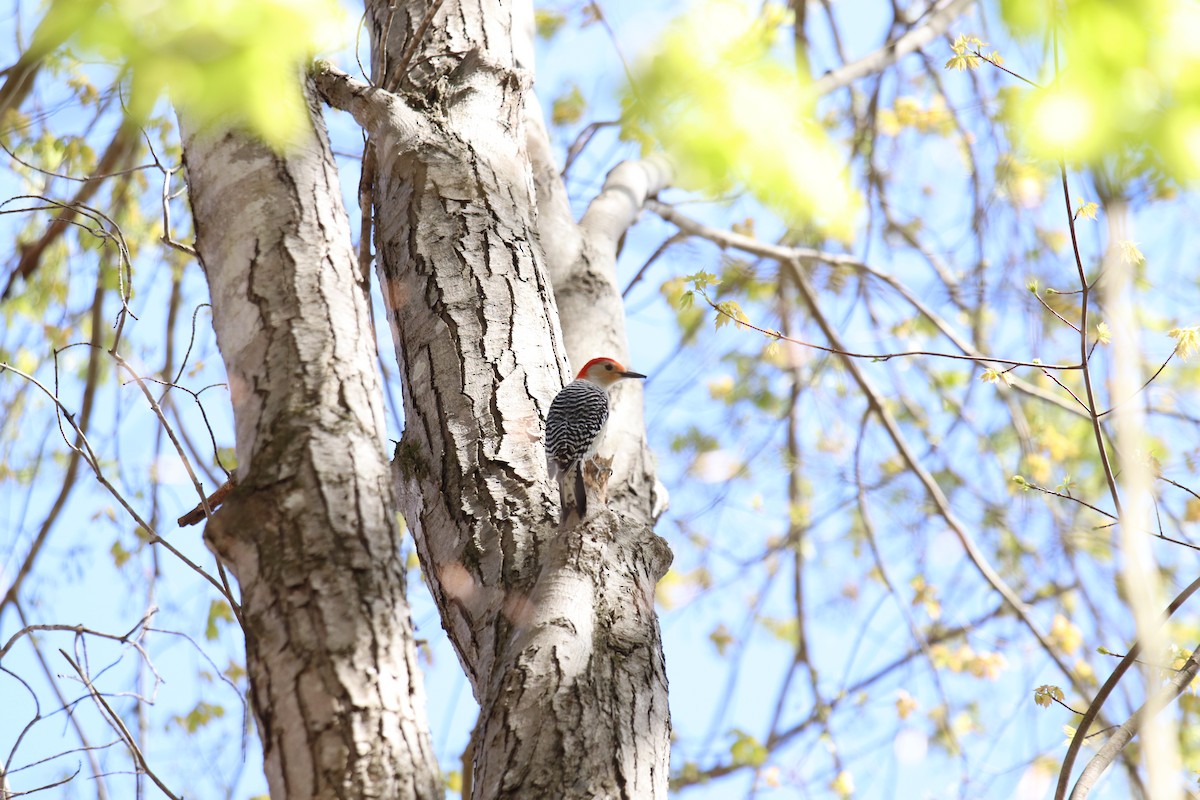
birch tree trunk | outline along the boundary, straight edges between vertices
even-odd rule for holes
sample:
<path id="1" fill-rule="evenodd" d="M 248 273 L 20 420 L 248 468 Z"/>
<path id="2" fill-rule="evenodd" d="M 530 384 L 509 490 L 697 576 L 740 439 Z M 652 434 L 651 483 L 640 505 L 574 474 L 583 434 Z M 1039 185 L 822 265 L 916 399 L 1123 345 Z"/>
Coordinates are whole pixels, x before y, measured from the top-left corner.
<path id="1" fill-rule="evenodd" d="M 271 797 L 290 800 L 370 797 L 440 799 L 445 794 L 432 752 L 405 591 L 405 573 L 386 455 L 381 395 L 367 301 L 355 279 L 355 259 L 329 144 L 319 112 L 314 109 L 312 133 L 285 157 L 235 131 L 197 133 L 184 127 L 184 146 L 197 244 L 209 281 L 214 326 L 226 366 L 237 431 L 238 487 L 206 527 L 206 539 L 239 579 L 252 704 L 263 746 Z"/>

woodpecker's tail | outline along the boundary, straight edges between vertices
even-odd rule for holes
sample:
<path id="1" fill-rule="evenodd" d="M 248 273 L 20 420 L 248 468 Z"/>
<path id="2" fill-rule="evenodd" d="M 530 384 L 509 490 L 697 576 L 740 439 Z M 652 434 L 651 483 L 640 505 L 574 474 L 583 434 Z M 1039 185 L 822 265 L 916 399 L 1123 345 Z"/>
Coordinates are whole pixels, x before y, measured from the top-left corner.
<path id="1" fill-rule="evenodd" d="M 583 462 L 577 462 L 558 473 L 558 478 L 560 497 L 560 524 L 565 524 L 573 512 L 577 517 L 581 521 L 586 515 L 586 492 L 583 475 Z"/>
<path id="2" fill-rule="evenodd" d="M 586 492 L 583 474 L 583 463 L 579 462 L 573 471 L 574 473 L 575 507 L 580 521 L 585 517 L 587 508 L 586 497 Z"/>

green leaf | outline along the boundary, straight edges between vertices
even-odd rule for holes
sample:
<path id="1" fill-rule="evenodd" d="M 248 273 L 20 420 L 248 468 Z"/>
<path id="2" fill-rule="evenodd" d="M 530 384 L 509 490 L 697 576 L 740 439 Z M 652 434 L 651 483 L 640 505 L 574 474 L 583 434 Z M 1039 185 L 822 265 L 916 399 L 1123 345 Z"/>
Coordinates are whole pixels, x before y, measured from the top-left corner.
<path id="1" fill-rule="evenodd" d="M 457 770 L 452 770 L 445 775 L 445 785 L 448 790 L 452 792 L 461 793 L 463 788 L 462 781 L 462 772 Z"/>
<path id="2" fill-rule="evenodd" d="M 781 619 L 766 617 L 762 619 L 763 627 L 777 639 L 786 643 L 794 649 L 799 646 L 800 629 L 798 621 L 793 617 Z"/>
<path id="3" fill-rule="evenodd" d="M 978 56 L 971 54 L 953 56 L 947 61 L 944 68 L 959 71 L 964 71 L 976 69 L 980 65 L 981 60 Z"/>
<path id="4" fill-rule="evenodd" d="M 1168 336 L 1176 341 L 1175 353 L 1183 360 L 1188 360 L 1197 350 L 1200 345 L 1200 325 L 1184 328 L 1176 328 L 1168 331 Z"/>
<path id="5" fill-rule="evenodd" d="M 224 717 L 226 711 L 222 706 L 209 703 L 205 701 L 199 701 L 196 706 L 185 715 L 174 715 L 171 721 L 183 728 L 189 733 L 194 733 L 214 720 Z"/>
<path id="6" fill-rule="evenodd" d="M 714 274 L 703 271 L 699 271 L 690 275 L 684 276 L 683 280 L 693 285 L 696 290 L 702 291 L 711 286 L 719 285 L 721 282 L 720 278 Z"/>
<path id="7" fill-rule="evenodd" d="M 622 138 L 643 142 L 645 151 L 665 150 L 677 167 L 677 185 L 716 197 L 743 188 L 789 221 L 806 222 L 823 234 L 850 241 L 863 200 L 851 181 L 846 158 L 815 115 L 813 99 L 793 66 L 775 55 L 792 33 L 777 4 L 764 4 L 759 8 L 732 0 L 699 0 L 656 37 L 654 53 L 634 67 L 632 80 L 622 100 Z"/>
<path id="8" fill-rule="evenodd" d="M 962 71 L 977 69 L 981 63 L 981 59 L 977 54 L 986 44 L 976 37 L 960 34 L 951 46 L 954 56 L 946 63 L 945 68 Z"/>
<path id="9" fill-rule="evenodd" d="M 980 380 L 986 383 L 1003 383 L 1007 386 L 1012 386 L 1012 380 L 1011 374 L 1007 370 L 1001 371 L 995 368 L 986 368 L 980 375 Z"/>
<path id="10" fill-rule="evenodd" d="M 734 729 L 735 739 L 730 748 L 730 753 L 735 765 L 759 766 L 765 763 L 769 754 L 767 750 L 756 738 L 741 730 Z"/>
<path id="11" fill-rule="evenodd" d="M 237 469 L 237 461 L 236 450 L 231 447 L 221 447 L 216 450 L 217 466 L 230 471 Z"/>
<path id="12" fill-rule="evenodd" d="M 147 121 L 162 94 L 169 93 L 173 104 L 200 127 L 214 123 L 244 126 L 274 145 L 283 147 L 308 128 L 308 110 L 301 89 L 300 70 L 319 50 L 338 48 L 349 31 L 346 14 L 334 0 L 247 0 L 214 4 L 208 0 L 174 0 L 170 3 L 106 2 L 99 0 L 54 0 L 44 18 L 52 36 L 92 58 L 116 61 L 130 68 L 133 77 L 123 103 L 136 120 Z"/>
<path id="13" fill-rule="evenodd" d="M 587 106 L 587 102 L 578 86 L 573 83 L 569 90 L 555 99 L 552 104 L 551 119 L 553 125 L 560 126 L 575 124 L 582 118 Z"/>
<path id="14" fill-rule="evenodd" d="M 739 304 L 735 301 L 725 301 L 717 304 L 717 308 L 719 315 L 717 326 L 718 329 L 729 322 L 733 322 L 740 327 L 745 326 L 749 321 Z"/>
<path id="15" fill-rule="evenodd" d="M 1014 93 L 1007 117 L 1033 154 L 1050 159 L 1065 157 L 1076 163 L 1107 166 L 1121 160 L 1146 176 L 1169 175 L 1172 181 L 1200 176 L 1200 151 L 1196 138 L 1200 130 L 1200 95 L 1194 88 L 1200 56 L 1194 43 L 1200 24 L 1200 8 L 1195 3 L 1172 0 L 1145 0 L 1141 2 L 1113 2 L 1109 0 L 1073 0 L 1068 4 L 1047 4 L 1038 0 L 1001 0 L 1000 9 L 1005 21 L 1031 44 L 1043 42 L 1047 30 L 1056 30 L 1055 65 L 1061 61 L 1065 69 L 1055 70 L 1052 85 L 1040 89 L 1024 88 Z"/>
<path id="16" fill-rule="evenodd" d="M 722 623 L 709 634 L 709 638 L 716 648 L 719 655 L 724 656 L 730 645 L 735 642 L 735 638 L 729 630 L 727 626 Z"/>
<path id="17" fill-rule="evenodd" d="M 841 770 L 829 784 L 829 788 L 840 798 L 847 799 L 853 796 L 855 789 L 855 785 L 852 773 L 848 770 Z"/>
<path id="18" fill-rule="evenodd" d="M 962 55 L 971 52 L 979 51 L 988 45 L 974 35 L 960 34 L 951 45 L 953 52 L 957 55 Z"/>
<path id="19" fill-rule="evenodd" d="M 113 559 L 115 566 L 119 568 L 125 565 L 132 557 L 133 553 L 125 548 L 121 542 L 117 539 L 110 548 L 110 553 Z"/>
<path id="20" fill-rule="evenodd" d="M 538 37 L 547 40 L 553 38 L 567 21 L 567 17 L 560 12 L 539 7 L 535 12 L 535 28 Z"/>
<path id="21" fill-rule="evenodd" d="M 1118 247 L 1121 253 L 1122 259 L 1128 264 L 1132 266 L 1141 266 L 1145 261 L 1145 257 L 1139 248 L 1137 243 L 1129 240 L 1123 240 L 1118 243 Z"/>
<path id="22" fill-rule="evenodd" d="M 205 631 L 205 638 L 210 641 L 216 640 L 219 635 L 218 622 L 233 623 L 235 620 L 230 607 L 226 601 L 217 599 L 211 601 Z"/>

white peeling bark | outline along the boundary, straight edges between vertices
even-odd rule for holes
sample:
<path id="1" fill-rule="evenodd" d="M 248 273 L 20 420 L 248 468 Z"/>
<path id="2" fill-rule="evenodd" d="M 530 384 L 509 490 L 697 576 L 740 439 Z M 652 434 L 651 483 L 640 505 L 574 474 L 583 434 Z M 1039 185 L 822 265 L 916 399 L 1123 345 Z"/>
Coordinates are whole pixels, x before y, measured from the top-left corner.
<path id="1" fill-rule="evenodd" d="M 542 439 L 544 414 L 569 375 L 554 295 L 538 238 L 538 212 L 526 132 L 530 50 L 514 40 L 514 29 L 528 29 L 528 8 L 516 13 L 505 0 L 417 2 L 391 7 L 383 0 L 368 0 L 367 26 L 372 38 L 374 84 L 397 92 L 364 86 L 327 65 L 317 70 L 316 81 L 327 101 L 351 111 L 377 144 L 378 273 L 400 362 L 407 425 L 394 462 L 400 506 L 414 535 L 425 575 L 481 709 L 474 750 L 474 798 L 666 798 L 669 763 L 669 716 L 660 637 L 652 606 L 653 586 L 670 565 L 669 549 L 651 530 L 648 501 L 629 514 L 598 513 L 580 527 L 558 535 L 556 490 L 548 480 Z"/>
<path id="2" fill-rule="evenodd" d="M 355 257 L 324 124 L 314 108 L 312 134 L 286 155 L 279 155 L 244 134 L 230 131 L 201 134 L 184 128 L 184 147 L 198 248 L 209 280 L 217 338 L 227 369 L 237 432 L 238 486 L 209 523 L 205 538 L 230 567 L 240 584 L 252 704 L 263 745 L 268 784 L 273 798 L 442 798 L 444 793 L 430 742 L 412 634 L 388 462 L 382 446 L 384 425 L 368 306 L 356 280 Z"/>

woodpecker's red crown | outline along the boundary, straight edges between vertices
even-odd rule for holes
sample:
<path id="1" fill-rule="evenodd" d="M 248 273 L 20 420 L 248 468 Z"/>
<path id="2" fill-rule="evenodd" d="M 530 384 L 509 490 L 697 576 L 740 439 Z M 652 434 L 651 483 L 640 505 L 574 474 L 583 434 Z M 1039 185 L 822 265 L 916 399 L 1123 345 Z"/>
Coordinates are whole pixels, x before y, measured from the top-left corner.
<path id="1" fill-rule="evenodd" d="M 586 380 L 605 387 L 625 378 L 634 378 L 645 379 L 645 375 L 627 370 L 616 360 L 605 357 L 590 359 L 578 373 L 577 379 Z"/>

